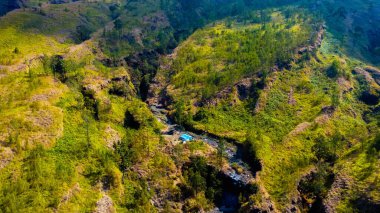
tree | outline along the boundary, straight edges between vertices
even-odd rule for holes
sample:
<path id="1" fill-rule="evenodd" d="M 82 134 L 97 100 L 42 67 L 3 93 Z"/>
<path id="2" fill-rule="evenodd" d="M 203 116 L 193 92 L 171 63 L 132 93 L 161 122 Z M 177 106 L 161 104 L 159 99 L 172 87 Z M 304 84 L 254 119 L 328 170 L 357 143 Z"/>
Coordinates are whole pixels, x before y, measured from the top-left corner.
<path id="1" fill-rule="evenodd" d="M 380 133 L 378 133 L 374 139 L 373 143 L 373 147 L 378 151 L 380 151 Z"/>
<path id="2" fill-rule="evenodd" d="M 86 132 L 86 138 L 87 146 L 86 151 L 87 151 L 86 153 L 88 154 L 91 147 L 91 143 L 90 130 L 90 120 L 89 115 L 90 113 L 87 109 L 83 115 L 83 119 L 85 124 Z"/>
<path id="3" fill-rule="evenodd" d="M 95 97 L 95 91 L 90 89 L 83 89 L 82 92 L 83 97 L 84 101 L 84 105 L 85 109 L 89 111 L 89 112 L 93 114 L 94 118 L 97 120 L 99 120 L 99 102 Z"/>
<path id="4" fill-rule="evenodd" d="M 202 108 L 193 116 L 193 120 L 196 121 L 202 121 L 208 118 L 207 113 L 207 111 L 203 108 Z"/>
<path id="5" fill-rule="evenodd" d="M 185 101 L 181 100 L 180 100 L 174 104 L 174 110 L 175 108 L 174 117 L 175 122 L 179 124 L 180 125 L 185 126 L 189 124 L 191 120 L 191 116 L 189 114 L 186 109 L 187 109 Z"/>
<path id="6" fill-rule="evenodd" d="M 128 110 L 125 112 L 124 127 L 126 128 L 139 129 L 141 125 L 140 124 L 135 118 L 132 113 Z"/>
<path id="7" fill-rule="evenodd" d="M 52 57 L 51 62 L 51 68 L 55 76 L 58 74 L 58 78 L 63 82 L 68 79 L 66 75 L 67 73 L 66 66 L 65 68 L 63 57 L 59 55 L 56 55 Z"/>
<path id="8" fill-rule="evenodd" d="M 336 135 L 330 140 L 324 135 L 320 134 L 315 140 L 315 144 L 312 148 L 312 150 L 315 154 L 318 160 L 332 163 L 336 161 L 337 157 L 336 152 L 338 146 L 340 142 L 340 136 Z"/>
<path id="9" fill-rule="evenodd" d="M 19 54 L 20 52 L 21 51 L 17 48 L 19 47 L 16 47 L 13 52 L 15 54 Z"/>
<path id="10" fill-rule="evenodd" d="M 332 106 L 334 107 L 338 107 L 340 104 L 340 91 L 338 86 L 336 84 L 333 88 L 331 96 Z"/>
<path id="11" fill-rule="evenodd" d="M 114 22 L 115 29 L 118 31 L 122 29 L 123 25 L 122 21 L 120 19 L 116 19 Z"/>
<path id="12" fill-rule="evenodd" d="M 341 70 L 341 66 L 340 62 L 336 59 L 335 58 L 331 65 L 328 69 L 327 72 L 327 76 L 331 78 L 335 78 L 336 77 L 340 74 Z"/>
<path id="13" fill-rule="evenodd" d="M 205 191 L 207 186 L 206 183 L 206 179 L 205 179 L 207 172 L 207 165 L 206 160 L 202 157 L 197 157 L 199 156 L 195 157 L 191 157 L 191 163 L 187 171 L 187 175 L 186 176 L 189 184 L 192 188 L 194 190 L 194 194 L 197 194 L 202 191 Z"/>
<path id="14" fill-rule="evenodd" d="M 217 156 L 219 167 L 222 168 L 223 164 L 223 160 L 225 156 L 226 146 L 226 142 L 223 138 L 221 141 L 220 139 L 217 149 Z"/>
<path id="15" fill-rule="evenodd" d="M 147 98 L 149 90 L 149 83 L 150 75 L 148 74 L 143 76 L 139 87 L 140 96 L 143 101 L 145 101 Z"/>
<path id="16" fill-rule="evenodd" d="M 258 154 L 257 154 L 259 149 L 259 145 L 262 139 L 262 136 L 260 132 L 253 131 L 249 131 L 246 136 L 246 140 L 244 144 L 245 147 L 244 152 L 244 158 L 249 162 L 252 171 L 259 171 L 263 168 L 262 167 L 259 157 L 258 159 Z"/>
<path id="17" fill-rule="evenodd" d="M 135 159 L 137 159 L 136 156 L 137 152 L 136 152 L 132 142 L 129 138 L 125 138 L 115 145 L 115 152 L 117 157 L 120 170 L 124 172 L 131 166 L 133 165 Z"/>
<path id="18" fill-rule="evenodd" d="M 91 36 L 92 30 L 86 25 L 79 25 L 78 27 L 77 25 L 76 31 L 79 42 L 85 41 L 91 38 Z"/>

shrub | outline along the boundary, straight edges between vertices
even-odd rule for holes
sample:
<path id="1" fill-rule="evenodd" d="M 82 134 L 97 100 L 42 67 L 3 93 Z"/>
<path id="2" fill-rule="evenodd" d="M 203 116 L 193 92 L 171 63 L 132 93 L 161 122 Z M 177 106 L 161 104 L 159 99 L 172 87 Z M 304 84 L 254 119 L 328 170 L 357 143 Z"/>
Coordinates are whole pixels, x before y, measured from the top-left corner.
<path id="1" fill-rule="evenodd" d="M 84 105 L 85 109 L 89 110 L 93 115 L 95 119 L 99 120 L 99 102 L 95 97 L 95 91 L 88 89 L 83 88 L 82 90 L 82 94 L 84 99 Z"/>
<path id="2" fill-rule="evenodd" d="M 331 78 L 333 78 L 338 77 L 338 76 L 341 71 L 341 66 L 339 61 L 335 59 L 332 63 L 330 67 L 328 68 L 327 72 L 327 76 Z"/>
<path id="3" fill-rule="evenodd" d="M 57 74 L 65 75 L 67 72 L 64 65 L 63 57 L 59 55 L 56 55 L 52 57 L 51 64 L 51 69 L 52 69 L 54 73 L 59 73 Z"/>
<path id="4" fill-rule="evenodd" d="M 128 91 L 129 92 L 127 83 L 124 81 L 119 81 L 115 82 L 112 82 L 111 89 L 110 87 L 109 94 L 125 97 L 128 95 Z"/>
<path id="5" fill-rule="evenodd" d="M 20 50 L 16 47 L 13 52 L 15 54 L 19 54 L 20 52 Z"/>
<path id="6" fill-rule="evenodd" d="M 136 120 L 133 114 L 128 110 L 125 112 L 124 127 L 126 128 L 139 129 L 141 125 L 138 120 Z"/>
<path id="7" fill-rule="evenodd" d="M 77 25 L 76 31 L 76 35 L 79 42 L 85 41 L 91 38 L 91 36 L 92 30 L 87 26 L 89 25 L 79 25 L 78 27 Z"/>
<path id="8" fill-rule="evenodd" d="M 380 133 L 378 133 L 374 139 L 373 143 L 373 147 L 378 151 L 380 151 Z"/>

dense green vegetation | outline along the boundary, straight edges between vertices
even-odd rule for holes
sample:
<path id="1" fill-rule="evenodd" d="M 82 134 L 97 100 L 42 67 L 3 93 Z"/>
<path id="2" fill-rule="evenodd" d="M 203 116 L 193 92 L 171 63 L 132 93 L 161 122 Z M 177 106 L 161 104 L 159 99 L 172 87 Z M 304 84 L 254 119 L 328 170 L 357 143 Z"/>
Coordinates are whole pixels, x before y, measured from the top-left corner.
<path id="1" fill-rule="evenodd" d="M 337 53 L 342 52 L 351 57 L 370 62 L 379 65 L 379 51 L 378 53 L 379 45 L 379 27 L 375 23 L 380 20 L 379 11 L 380 6 L 378 1 L 369 0 L 369 1 L 352 0 L 348 1 L 338 0 L 331 1 L 325 0 L 320 1 L 305 1 L 303 4 L 307 7 L 317 12 L 319 16 L 323 17 L 326 23 L 329 28 L 329 32 L 334 35 L 336 48 L 333 52 Z"/>
<path id="2" fill-rule="evenodd" d="M 80 88 L 95 82 L 88 82 L 92 72 L 87 67 L 66 59 L 51 57 L 50 66 L 35 67 L 31 70 L 32 74 L 24 73 L 9 73 L 1 79 L 2 91 L 2 105 L 1 109 L 2 123 L 2 136 L 6 136 L 2 150 L 10 150 L 14 157 L 11 163 L 2 169 L 1 178 L 8 181 L 2 181 L 1 186 L 0 207 L 4 212 L 31 211 L 41 209 L 56 209 L 60 211 L 72 211 L 83 210 L 90 211 L 95 208 L 95 204 L 103 196 L 101 190 L 107 190 L 114 199 L 121 211 L 128 209 L 152 209 L 149 199 L 152 195 L 147 192 L 145 178 L 161 184 L 166 184 L 163 180 L 167 177 L 163 171 L 152 172 L 151 168 L 163 169 L 171 166 L 171 160 L 163 153 L 158 152 L 161 137 L 156 132 L 159 127 L 146 105 L 134 98 L 128 100 L 123 97 L 108 94 L 108 87 L 101 91 L 88 89 L 83 92 Z M 139 124 L 139 128 L 124 128 L 124 115 L 126 111 L 133 114 L 134 121 Z M 136 177 L 131 165 L 138 166 L 139 170 L 149 169 L 149 173 L 152 177 Z M 104 75 L 116 76 L 125 74 L 118 69 L 107 70 Z M 128 147 L 128 153 L 135 153 L 131 159 L 128 154 L 123 152 L 123 147 Z M 100 70 L 94 74 L 99 77 L 103 75 Z M 52 72 L 57 72 L 55 80 Z M 17 90 L 11 92 L 9 86 Z M 132 177 L 126 178 L 128 172 Z"/>
<path id="3" fill-rule="evenodd" d="M 173 60 L 167 63 L 172 64 L 167 75 L 171 81 L 167 91 L 175 103 L 172 107 L 174 119 L 191 129 L 196 129 L 243 143 L 251 150 L 247 157 L 251 164 L 263 168 L 257 168 L 260 179 L 260 187 L 267 191 L 279 209 L 290 208 L 289 203 L 296 198 L 296 189 L 304 193 L 304 203 L 315 203 L 315 208 L 320 208 L 322 199 L 328 199 L 328 194 L 331 189 L 333 180 L 343 174 L 359 174 L 359 170 L 353 171 L 346 166 L 359 159 L 354 153 L 361 153 L 376 162 L 376 152 L 364 151 L 366 146 L 372 147 L 371 142 L 378 129 L 377 119 L 368 124 L 359 116 L 372 108 L 364 103 L 377 105 L 379 101 L 369 102 L 368 97 L 362 98 L 363 91 L 378 90 L 368 84 L 361 75 L 352 76 L 351 71 L 363 64 L 343 56 L 339 57 L 329 50 L 332 41 L 330 35 L 323 44 L 321 52 L 300 56 L 293 54 L 295 47 L 305 45 L 309 37 L 305 34 L 289 36 L 285 45 L 280 38 L 268 43 L 261 37 L 256 35 L 267 35 L 265 31 L 278 30 L 285 36 L 288 28 L 291 33 L 297 29 L 310 35 L 311 29 L 305 29 L 295 21 L 289 21 L 292 25 L 281 26 L 288 21 L 280 18 L 279 12 L 271 12 L 270 18 L 275 24 L 266 24 L 264 28 L 257 24 L 240 24 L 228 20 L 195 32 L 190 38 L 179 47 Z M 366 204 L 372 212 L 375 209 L 379 198 L 375 191 L 365 184 L 373 180 L 375 168 L 370 163 L 363 163 L 369 165 L 370 171 L 367 177 L 357 183 L 364 187 L 363 191 L 370 191 L 372 196 L 365 198 L 371 201 L 356 201 L 352 191 L 346 192 L 352 197 L 339 204 L 339 211 L 343 212 L 361 209 Z M 292 44 L 291 38 L 297 38 L 297 42 L 287 47 L 293 51 L 271 54 L 274 58 L 267 63 L 266 59 L 272 59 L 267 53 L 277 48 L 269 47 L 267 51 L 259 52 L 265 57 L 256 57 L 255 44 L 261 42 L 260 50 L 265 50 L 266 46 L 277 42 L 278 50 L 288 50 L 280 46 Z M 248 96 L 242 98 L 238 87 L 232 86 L 245 77 L 250 77 L 251 86 L 243 88 Z M 270 67 L 280 63 L 292 65 L 277 72 L 271 71 Z M 254 57 L 239 65 L 239 61 L 245 59 L 244 51 L 248 47 L 253 49 L 246 55 Z M 306 18 L 292 11 L 291 13 L 304 24 Z M 262 197 L 253 196 L 254 205 L 260 205 Z M 310 177 L 298 184 L 304 176 L 311 173 Z M 347 168 L 349 172 L 340 172 L 341 167 Z M 299 59 L 296 63 L 288 61 L 295 58 Z M 308 205 L 298 207 L 306 211 Z M 224 88 L 228 95 L 220 93 Z M 265 58 L 261 63 L 257 63 L 260 58 Z M 256 36 L 241 36 L 245 33 L 252 35 Z"/>
<path id="4" fill-rule="evenodd" d="M 284 15 L 292 14 L 291 10 L 283 13 L 275 12 L 271 14 L 267 12 L 255 13 L 249 14 L 248 18 L 241 23 L 231 20 L 214 24 L 215 26 L 207 28 L 207 30 L 199 30 L 191 36 L 190 41 L 185 42 L 181 47 L 177 53 L 177 57 L 173 64 L 173 73 L 171 77 L 175 88 L 180 88 L 186 91 L 180 95 L 190 95 L 199 99 L 206 100 L 225 87 L 232 84 L 245 77 L 250 77 L 256 74 L 260 74 L 265 78 L 271 68 L 276 66 L 280 67 L 291 62 L 294 53 L 298 47 L 306 46 L 311 37 L 312 31 L 318 28 L 317 23 L 313 22 L 311 18 L 301 13 L 294 14 L 290 17 L 284 17 Z M 313 23 L 314 29 L 311 28 Z"/>
<path id="5" fill-rule="evenodd" d="M 138 211 L 149 211 L 154 208 L 149 201 L 153 195 L 147 191 L 147 179 L 155 184 L 154 188 L 168 189 L 171 185 L 166 173 L 173 171 L 167 168 L 173 167 L 171 159 L 164 153 L 158 151 L 162 141 L 157 133 L 159 126 L 147 106 L 135 97 L 135 91 L 130 75 L 124 67 L 110 68 L 97 61 L 95 53 L 96 43 L 89 42 L 75 46 L 75 44 L 87 39 L 90 33 L 94 32 L 113 18 L 108 13 L 108 5 L 104 4 L 79 2 L 74 4 L 49 5 L 36 11 L 28 9 L 11 13 L 1 19 L 2 40 L 1 67 L 2 76 L 1 81 L 1 163 L 0 206 L 1 212 L 11 212 L 50 211 L 57 210 L 62 212 L 93 211 L 106 191 L 113 201 L 111 208 L 123 211 L 130 209 Z M 139 128 L 129 128 L 124 121 L 125 112 L 131 113 L 135 122 L 139 123 Z M 136 176 L 136 170 L 141 171 L 147 170 L 148 176 Z M 123 151 L 126 146 L 130 153 L 136 153 L 132 159 Z M 104 86 L 108 78 L 111 82 Z M 155 172 L 150 168 L 157 168 Z"/>
<path id="6" fill-rule="evenodd" d="M 18 10 L 12 1 L 0 2 L 0 38 L 0 212 L 190 212 L 207 211 L 223 205 L 226 193 L 232 192 L 236 198 L 236 207 L 244 211 L 286 211 L 377 212 L 380 204 L 379 184 L 380 134 L 379 130 L 380 72 L 376 67 L 379 58 L 378 27 L 380 5 L 376 1 L 342 0 L 326 1 L 271 0 L 261 1 L 233 0 L 109 0 L 105 1 L 37 0 L 16 1 Z M 201 141 L 178 145 L 176 136 L 164 135 L 166 126 L 157 121 L 145 101 L 151 102 L 150 89 L 158 89 L 173 121 L 185 128 L 198 132 L 206 132 L 222 139 L 217 149 Z M 226 149 L 230 142 L 237 143 L 242 150 L 242 158 L 255 176 L 248 185 L 236 187 L 227 172 L 242 173 L 241 165 L 226 161 Z M 326 27 L 325 37 L 321 47 L 314 44 L 325 23 Z M 158 88 L 150 88 L 153 79 Z"/>

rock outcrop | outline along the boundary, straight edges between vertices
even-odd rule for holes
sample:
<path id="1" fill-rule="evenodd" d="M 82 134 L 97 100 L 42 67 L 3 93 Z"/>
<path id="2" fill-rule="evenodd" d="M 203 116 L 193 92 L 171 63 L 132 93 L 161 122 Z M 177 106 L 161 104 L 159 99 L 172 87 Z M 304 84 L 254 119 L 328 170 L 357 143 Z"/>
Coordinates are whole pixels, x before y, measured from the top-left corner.
<path id="1" fill-rule="evenodd" d="M 114 206 L 112 199 L 107 195 L 103 195 L 103 197 L 99 200 L 97 201 L 96 206 L 96 211 L 95 209 L 94 213 L 112 213 L 116 212 Z"/>
<path id="2" fill-rule="evenodd" d="M 11 148 L 7 147 L 1 147 L 0 145 L 0 170 L 5 167 L 10 163 L 14 156 L 14 153 Z"/>
<path id="3" fill-rule="evenodd" d="M 380 73 L 378 69 L 370 67 L 366 67 L 365 69 L 358 67 L 353 70 L 356 75 L 364 77 L 365 82 L 362 83 L 367 84 L 367 85 L 365 90 L 361 92 L 360 99 L 362 101 L 368 105 L 376 105 L 379 103 L 380 99 L 380 87 L 379 83 L 380 79 L 379 77 Z"/>
<path id="4" fill-rule="evenodd" d="M 352 185 L 353 180 L 347 176 L 343 174 L 338 174 L 334 181 L 330 190 L 327 196 L 323 201 L 323 205 L 325 209 L 325 212 L 336 212 L 336 208 L 341 199 L 344 198 L 346 189 L 349 189 L 350 185 Z"/>
<path id="5" fill-rule="evenodd" d="M 211 98 L 207 100 L 206 100 L 204 105 L 215 106 L 221 101 L 229 98 L 230 97 L 232 98 L 231 102 L 231 106 L 232 105 L 236 104 L 240 99 L 240 101 L 248 99 L 250 95 L 250 91 L 252 86 L 252 82 L 253 78 L 245 78 L 238 82 L 232 86 L 227 87 L 219 92 Z M 196 105 L 200 106 L 204 104 L 202 103 L 197 103 Z M 230 96 L 232 95 L 233 97 Z"/>
<path id="6" fill-rule="evenodd" d="M 324 36 L 325 28 L 322 24 L 321 26 L 319 26 L 317 31 L 315 33 L 315 38 L 314 43 L 308 46 L 302 47 L 297 50 L 298 54 L 303 54 L 307 52 L 312 52 L 316 50 L 320 47 L 321 47 Z"/>
<path id="7" fill-rule="evenodd" d="M 370 74 L 371 74 L 372 77 L 377 84 L 380 85 L 380 69 L 373 67 L 368 66 L 363 69 L 368 72 Z"/>

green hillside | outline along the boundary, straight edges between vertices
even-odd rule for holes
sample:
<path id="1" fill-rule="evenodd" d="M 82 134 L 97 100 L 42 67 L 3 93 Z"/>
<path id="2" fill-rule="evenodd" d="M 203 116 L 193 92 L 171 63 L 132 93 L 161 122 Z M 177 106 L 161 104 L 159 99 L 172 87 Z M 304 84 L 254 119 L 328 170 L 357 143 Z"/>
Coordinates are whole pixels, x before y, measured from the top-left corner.
<path id="1" fill-rule="evenodd" d="M 378 132 L 378 121 L 374 120 L 370 122 L 360 116 L 374 108 L 364 104 L 363 94 L 370 89 L 378 98 L 379 85 L 370 83 L 369 79 L 363 81 L 364 72 L 354 72 L 362 69 L 365 65 L 344 55 L 331 51 L 334 45 L 333 34 L 328 34 L 319 51 L 301 54 L 291 54 L 297 46 L 310 45 L 307 41 L 314 39 L 312 31 L 318 29 L 318 22 L 314 22 L 314 29 L 310 29 L 313 19 L 293 10 L 268 12 L 265 16 L 270 20 L 262 25 L 249 22 L 245 24 L 227 20 L 198 31 L 176 49 L 174 59 L 169 59 L 167 69 L 162 70 L 164 76 L 168 76 L 167 98 L 172 100 L 173 118 L 189 128 L 205 132 L 242 143 L 250 150 L 247 154 L 248 162 L 251 162 L 254 170 L 258 169 L 256 181 L 274 202 L 278 211 L 294 208 L 289 203 L 296 203 L 302 211 L 308 211 L 307 203 L 319 202 L 323 198 L 327 203 L 331 192 L 332 177 L 346 176 L 358 184 L 344 190 L 341 203 L 334 203 L 343 212 L 359 210 L 365 206 L 377 205 L 379 201 L 377 187 L 371 189 L 370 185 L 376 184 L 377 177 L 378 152 L 373 147 L 377 140 L 375 136 Z M 264 205 L 262 195 L 252 196 L 251 207 Z M 358 191 L 367 195 L 364 201 L 354 192 L 359 185 L 363 187 Z M 256 158 L 261 163 L 262 170 L 254 163 Z M 370 171 L 363 177 L 364 168 Z M 358 163 L 365 158 L 369 159 L 364 162 Z M 271 36 L 284 36 L 276 39 Z M 292 16 L 284 18 L 290 12 Z M 374 207 L 369 207 L 368 211 L 372 211 Z M 350 168 L 352 164 L 359 167 Z M 288 62 L 290 66 L 282 66 Z M 277 47 L 280 52 L 275 53 Z M 379 103 L 377 97 L 375 105 Z M 254 49 L 257 44 L 259 49 Z"/>
<path id="2" fill-rule="evenodd" d="M 105 1 L 33 0 L 2 1 L 0 7 L 0 212 L 207 212 L 211 211 L 232 212 L 377 212 L 380 208 L 379 162 L 380 139 L 379 122 L 380 80 L 378 40 L 380 5 L 375 1 L 324 1 L 271 0 L 263 1 L 228 0 L 109 0 Z M 192 135 L 195 141 L 182 143 L 179 138 L 184 133 Z"/>

